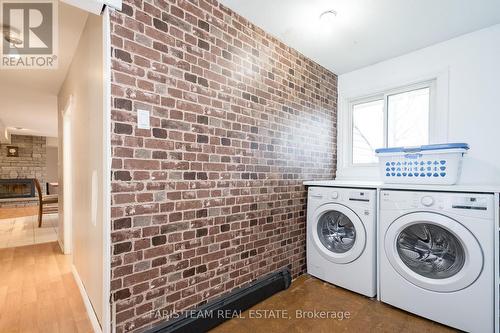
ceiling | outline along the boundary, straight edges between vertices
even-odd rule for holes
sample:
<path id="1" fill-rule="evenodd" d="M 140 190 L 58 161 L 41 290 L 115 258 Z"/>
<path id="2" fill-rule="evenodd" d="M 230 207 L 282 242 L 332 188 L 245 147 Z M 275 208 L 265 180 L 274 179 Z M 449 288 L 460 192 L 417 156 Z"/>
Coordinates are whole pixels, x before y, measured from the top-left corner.
<path id="1" fill-rule="evenodd" d="M 337 74 L 345 73 L 453 38 L 460 35 L 500 23 L 500 0 L 494 0 L 326 0 L 219 0 L 219 1 L 284 42 Z M 331 21 L 319 19 L 320 14 L 328 10 L 336 10 L 337 16 L 332 16 Z"/>
<path id="2" fill-rule="evenodd" d="M 8 70 L 0 69 L 0 127 L 9 128 L 9 132 L 14 134 L 37 135 L 53 137 L 57 136 L 57 95 L 66 76 L 87 18 L 87 13 L 75 7 L 59 2 L 59 67 L 55 70 L 42 69 L 18 70 Z M 24 130 L 15 130 L 14 127 L 22 127 Z"/>

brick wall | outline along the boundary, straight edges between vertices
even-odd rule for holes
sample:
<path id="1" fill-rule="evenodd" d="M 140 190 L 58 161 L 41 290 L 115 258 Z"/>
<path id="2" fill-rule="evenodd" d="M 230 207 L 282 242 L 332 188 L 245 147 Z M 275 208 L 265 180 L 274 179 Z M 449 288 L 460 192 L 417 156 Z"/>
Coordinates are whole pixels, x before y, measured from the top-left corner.
<path id="1" fill-rule="evenodd" d="M 13 179 L 18 178 L 22 179 L 29 178 L 36 178 L 39 180 L 42 187 L 42 191 L 45 191 L 46 186 L 45 182 L 47 170 L 46 165 L 46 138 L 37 136 L 11 135 L 11 144 L 0 144 L 0 179 Z M 19 157 L 7 157 L 7 146 L 17 146 L 19 149 Z M 0 204 L 3 207 L 10 206 L 25 206 L 27 203 L 4 203 Z M 32 203 L 36 205 L 36 201 Z"/>
<path id="2" fill-rule="evenodd" d="M 118 332 L 138 330 L 159 321 L 157 309 L 176 312 L 193 307 L 280 268 L 289 267 L 295 278 L 305 271 L 305 217 L 306 195 L 303 179 L 333 178 L 336 161 L 336 76 L 213 0 L 157 0 L 151 1 L 125 0 L 122 12 L 112 13 L 112 132 L 113 178 L 112 187 L 112 286 Z M 151 130 L 138 129 L 136 125 L 137 108 L 151 111 Z"/>

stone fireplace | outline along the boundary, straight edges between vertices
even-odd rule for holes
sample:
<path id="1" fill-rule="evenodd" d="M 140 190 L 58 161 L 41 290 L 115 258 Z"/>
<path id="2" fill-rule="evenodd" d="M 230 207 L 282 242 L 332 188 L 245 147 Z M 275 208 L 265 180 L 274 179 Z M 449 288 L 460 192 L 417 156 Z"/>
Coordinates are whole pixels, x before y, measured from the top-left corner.
<path id="1" fill-rule="evenodd" d="M 34 183 L 32 179 L 0 179 L 0 199 L 30 198 L 35 197 L 35 188 Z"/>
<path id="2" fill-rule="evenodd" d="M 13 133 L 10 144 L 0 144 L 0 207 L 23 207 L 37 204 L 36 195 L 36 189 L 34 188 L 33 179 L 38 179 L 42 188 L 42 193 L 46 192 L 46 177 L 47 173 L 46 152 L 46 138 L 38 136 L 14 135 Z M 14 146 L 18 147 L 18 156 L 7 156 L 7 146 Z"/>
<path id="3" fill-rule="evenodd" d="M 0 179 L 7 180 L 13 180 L 38 179 L 42 187 L 42 192 L 45 192 L 47 170 L 46 155 L 46 138 L 37 136 L 13 135 L 11 137 L 11 144 L 0 144 Z M 6 155 L 7 146 L 18 146 L 19 152 L 17 157 L 10 157 Z"/>

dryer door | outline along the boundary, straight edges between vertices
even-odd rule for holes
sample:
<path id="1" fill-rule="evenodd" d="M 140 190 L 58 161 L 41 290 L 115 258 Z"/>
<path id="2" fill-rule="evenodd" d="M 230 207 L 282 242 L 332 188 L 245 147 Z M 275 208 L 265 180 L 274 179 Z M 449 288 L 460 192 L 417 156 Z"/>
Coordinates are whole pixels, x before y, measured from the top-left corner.
<path id="1" fill-rule="evenodd" d="M 480 245 L 472 233 L 457 221 L 449 217 L 435 213 L 418 212 L 402 216 L 393 222 L 386 231 L 384 243 L 386 256 L 395 270 L 405 279 L 415 285 L 428 290 L 439 292 L 453 292 L 467 287 L 475 281 L 481 273 L 483 264 L 483 255 Z"/>
<path id="2" fill-rule="evenodd" d="M 308 231 L 314 245 L 324 258 L 334 263 L 344 264 L 356 260 L 362 253 L 365 247 L 366 239 L 366 233 L 362 222 L 358 216 L 350 209 L 345 206 L 338 204 L 325 204 L 317 209 Z"/>

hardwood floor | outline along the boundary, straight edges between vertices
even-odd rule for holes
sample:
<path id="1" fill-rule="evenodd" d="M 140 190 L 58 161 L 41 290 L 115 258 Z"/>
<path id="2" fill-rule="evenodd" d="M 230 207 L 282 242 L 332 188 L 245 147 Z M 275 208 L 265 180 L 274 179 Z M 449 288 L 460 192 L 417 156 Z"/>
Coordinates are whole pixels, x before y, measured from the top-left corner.
<path id="1" fill-rule="evenodd" d="M 93 331 L 77 286 L 71 272 L 71 258 L 62 254 L 57 243 L 46 243 L 13 248 L 0 249 L 0 332 L 17 333 L 40 332 L 54 333 L 89 332 Z"/>
<path id="2" fill-rule="evenodd" d="M 226 322 L 212 330 L 211 333 L 239 333 L 254 332 L 285 333 L 298 332 L 317 333 L 348 332 L 412 332 L 417 333 L 424 332 L 428 333 L 455 332 L 455 330 L 392 307 L 341 288 L 336 287 L 307 275 L 295 279 L 290 288 L 273 296 L 242 313 L 242 318 L 235 318 Z M 330 319 L 299 318 L 303 311 L 311 311 L 306 313 L 312 315 L 313 311 L 327 313 Z M 284 310 L 288 313 L 286 318 L 271 318 L 277 315 L 277 311 L 267 313 L 268 319 L 256 318 L 258 309 L 263 316 L 266 310 Z M 349 318 L 345 317 L 349 311 Z"/>
<path id="3" fill-rule="evenodd" d="M 38 214 L 38 206 L 28 206 L 30 207 L 16 208 L 0 208 L 0 220 L 4 219 L 8 219 L 21 217 L 28 216 L 34 216 Z"/>

